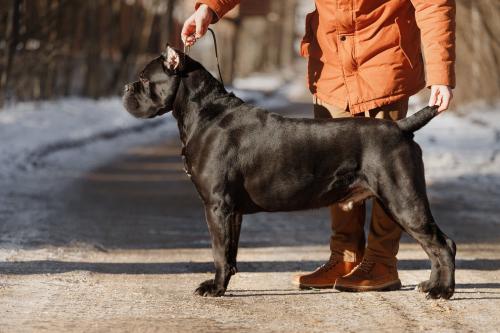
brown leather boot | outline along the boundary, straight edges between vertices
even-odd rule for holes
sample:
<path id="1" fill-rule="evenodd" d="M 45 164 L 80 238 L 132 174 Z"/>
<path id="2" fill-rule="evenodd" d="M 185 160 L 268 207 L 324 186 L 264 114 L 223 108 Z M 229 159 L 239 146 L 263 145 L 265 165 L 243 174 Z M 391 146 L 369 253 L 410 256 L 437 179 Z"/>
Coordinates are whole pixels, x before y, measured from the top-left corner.
<path id="1" fill-rule="evenodd" d="M 308 274 L 295 276 L 292 282 L 302 288 L 333 288 L 336 280 L 341 277 L 349 273 L 360 262 L 346 262 L 341 259 L 339 255 L 332 254 L 328 262 L 318 268 L 313 272 Z"/>
<path id="2" fill-rule="evenodd" d="M 335 289 L 342 291 L 360 292 L 361 291 L 384 291 L 397 290 L 401 288 L 401 282 L 398 276 L 397 268 L 396 267 L 363 259 L 363 261 L 348 274 L 337 279 L 335 283 Z"/>

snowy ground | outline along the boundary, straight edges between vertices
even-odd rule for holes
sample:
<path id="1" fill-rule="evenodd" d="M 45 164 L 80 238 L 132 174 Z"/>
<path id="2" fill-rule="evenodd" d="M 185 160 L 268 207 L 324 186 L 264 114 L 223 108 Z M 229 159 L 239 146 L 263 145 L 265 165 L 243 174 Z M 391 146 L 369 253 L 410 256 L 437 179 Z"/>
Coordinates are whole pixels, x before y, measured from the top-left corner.
<path id="1" fill-rule="evenodd" d="M 458 243 L 457 292 L 452 301 L 428 301 L 411 289 L 429 274 L 425 253 L 411 240 L 404 238 L 399 255 L 399 271 L 405 288 L 399 292 L 354 294 L 331 291 L 298 291 L 290 283 L 290 277 L 298 271 L 312 270 L 328 256 L 328 219 L 326 210 L 246 216 L 242 231 L 239 273 L 232 280 L 226 297 L 216 300 L 195 298 L 191 293 L 198 283 L 209 277 L 212 267 L 208 236 L 197 194 L 182 171 L 176 125 L 171 116 L 151 121 L 136 121 L 122 110 L 120 99 L 99 100 L 69 99 L 54 102 L 17 104 L 0 112 L 0 311 L 0 331 L 191 331 L 213 332 L 221 330 L 274 332 L 335 331 L 498 331 L 500 296 L 500 106 L 469 106 L 439 116 L 415 135 L 423 149 L 429 193 L 433 211 L 440 225 Z M 266 81 L 265 88 L 259 79 L 236 82 L 236 95 L 286 115 L 311 117 L 309 99 L 299 100 L 300 86 L 274 78 Z M 414 99 L 412 109 L 425 104 Z"/>
<path id="2" fill-rule="evenodd" d="M 120 98 L 104 99 L 96 101 L 88 99 L 70 98 L 51 102 L 37 102 L 21 103 L 5 107 L 0 114 L 0 176 L 11 177 L 30 169 L 46 156 L 58 151 L 70 149 L 75 149 L 99 140 L 108 140 L 131 132 L 135 132 L 158 126 L 162 124 L 169 124 L 168 130 L 174 130 L 174 124 L 164 119 L 153 120 L 146 123 L 133 118 L 123 111 L 122 104 Z"/>

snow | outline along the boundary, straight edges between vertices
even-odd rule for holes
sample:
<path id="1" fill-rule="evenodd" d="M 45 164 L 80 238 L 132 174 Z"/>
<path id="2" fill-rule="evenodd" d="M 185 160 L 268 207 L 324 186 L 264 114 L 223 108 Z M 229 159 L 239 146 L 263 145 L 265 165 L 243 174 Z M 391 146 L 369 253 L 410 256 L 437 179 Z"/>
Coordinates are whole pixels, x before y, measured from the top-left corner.
<path id="1" fill-rule="evenodd" d="M 136 131 L 168 122 L 171 117 L 156 119 L 145 122 L 134 118 L 124 111 L 120 98 L 113 98 L 97 100 L 78 98 L 68 98 L 54 101 L 19 103 L 5 107 L 0 113 L 0 173 L 0 177 L 12 176 L 20 169 L 25 169 L 40 155 L 47 154 L 54 150 L 70 149 L 87 144 L 101 137 L 113 137 L 131 131 Z"/>
<path id="2" fill-rule="evenodd" d="M 269 75 L 257 73 L 248 77 L 242 78 L 237 78 L 233 81 L 233 85 L 236 89 L 251 90 L 262 91 L 270 93 L 275 91 L 281 87 L 284 83 L 284 77 L 270 74 Z"/>
<path id="3" fill-rule="evenodd" d="M 233 82 L 233 86 L 229 87 L 227 91 L 232 91 L 235 95 L 247 102 L 256 105 L 265 109 L 271 109 L 286 107 L 290 102 L 294 100 L 294 97 L 304 91 L 304 85 L 302 81 L 294 80 L 288 80 L 287 77 L 291 75 L 290 73 L 278 76 L 272 73 L 256 73 L 252 75 L 244 78 L 236 78 Z"/>
<path id="4" fill-rule="evenodd" d="M 422 146 L 427 177 L 429 181 L 438 180 L 454 179 L 467 176 L 477 179 L 482 176 L 500 176 L 500 105 L 495 106 L 477 105 L 469 105 L 458 110 L 458 112 L 450 111 L 438 116 L 422 129 L 416 133 L 415 140 Z"/>

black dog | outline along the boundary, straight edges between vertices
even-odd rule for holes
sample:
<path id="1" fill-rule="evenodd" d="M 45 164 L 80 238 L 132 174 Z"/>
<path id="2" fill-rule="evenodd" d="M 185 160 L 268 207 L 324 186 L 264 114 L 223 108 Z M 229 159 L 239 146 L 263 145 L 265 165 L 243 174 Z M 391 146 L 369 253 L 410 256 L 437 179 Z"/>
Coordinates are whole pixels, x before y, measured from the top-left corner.
<path id="1" fill-rule="evenodd" d="M 437 114 L 436 108 L 427 107 L 408 118 L 396 122 L 365 118 L 322 120 L 285 118 L 245 103 L 230 93 L 200 64 L 177 50 L 168 47 L 164 54 L 150 62 L 140 74 L 140 81 L 126 85 L 123 100 L 125 108 L 135 117 L 150 118 L 172 111 L 178 122 L 185 166 L 204 203 L 207 223 L 211 234 L 216 273 L 214 279 L 203 282 L 196 290 L 197 294 L 205 296 L 220 296 L 224 294 L 231 276 L 237 272 L 236 260 L 242 215 L 258 212 L 288 211 L 309 209 L 340 203 L 348 210 L 357 202 L 373 196 L 379 199 L 388 213 L 414 238 L 419 242 L 431 260 L 432 268 L 430 279 L 419 284 L 419 289 L 432 298 L 450 298 L 454 293 L 455 245 L 439 228 L 432 217 L 427 198 L 421 150 L 413 140 L 413 132 L 421 128 Z"/>

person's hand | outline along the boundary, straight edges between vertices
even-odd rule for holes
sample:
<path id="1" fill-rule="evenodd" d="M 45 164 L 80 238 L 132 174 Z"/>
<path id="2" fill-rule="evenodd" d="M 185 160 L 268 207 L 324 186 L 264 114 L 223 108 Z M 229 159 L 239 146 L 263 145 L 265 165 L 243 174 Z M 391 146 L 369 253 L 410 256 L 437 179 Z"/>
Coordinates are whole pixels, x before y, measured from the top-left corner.
<path id="1" fill-rule="evenodd" d="M 207 31 L 208 27 L 213 19 L 214 13 L 207 5 L 203 4 L 198 7 L 198 8 L 185 22 L 183 26 L 181 34 L 181 38 L 183 42 L 186 46 L 191 46 L 195 43 L 197 39 L 201 38 Z"/>
<path id="2" fill-rule="evenodd" d="M 453 97 L 452 89 L 448 86 L 444 85 L 431 85 L 431 93 L 429 101 L 429 106 L 439 106 L 438 112 L 441 112 L 447 110 L 451 101 Z"/>

